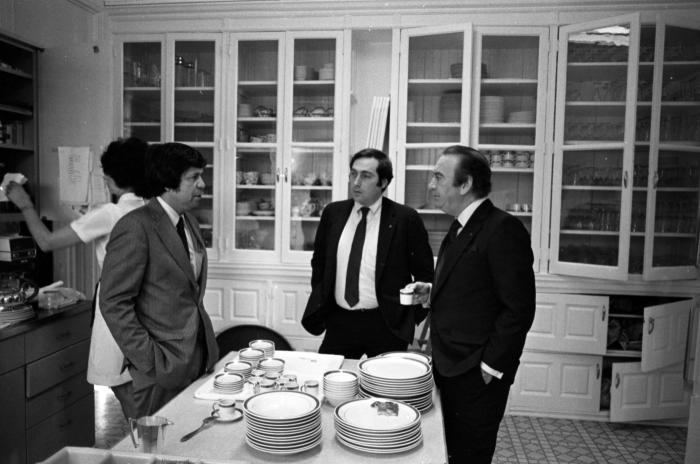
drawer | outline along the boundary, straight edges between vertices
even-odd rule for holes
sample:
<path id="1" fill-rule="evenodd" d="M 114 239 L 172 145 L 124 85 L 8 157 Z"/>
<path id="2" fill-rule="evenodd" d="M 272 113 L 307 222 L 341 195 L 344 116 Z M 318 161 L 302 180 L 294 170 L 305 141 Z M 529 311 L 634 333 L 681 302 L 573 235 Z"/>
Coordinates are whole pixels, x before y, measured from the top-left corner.
<path id="1" fill-rule="evenodd" d="M 32 463 L 43 460 L 65 446 L 85 446 L 89 447 L 94 445 L 94 400 L 92 394 L 81 399 L 74 404 L 30 428 L 26 430 L 27 448 L 27 462 Z"/>
<path id="2" fill-rule="evenodd" d="M 24 368 L 20 368 L 0 375 L 0 406 L 1 420 L 4 425 L 0 434 L 0 463 L 21 464 L 25 462 L 26 447 L 25 442 L 25 416 L 24 411 L 25 407 L 24 390 Z"/>
<path id="3" fill-rule="evenodd" d="M 27 363 L 34 361 L 80 341 L 86 339 L 90 338 L 91 329 L 90 325 L 91 319 L 91 311 L 85 311 L 81 313 L 70 317 L 63 318 L 59 318 L 35 330 L 25 334 L 26 360 Z"/>
<path id="4" fill-rule="evenodd" d="M 19 335 L 17 336 L 0 341 L 0 374 L 24 365 L 25 361 L 24 339 L 24 335 Z"/>
<path id="5" fill-rule="evenodd" d="M 87 369 L 90 340 L 85 340 L 81 342 L 63 349 L 55 353 L 45 357 L 26 366 L 26 394 L 27 398 L 31 398 L 48 389 Z"/>
<path id="6" fill-rule="evenodd" d="M 77 401 L 85 396 L 93 394 L 93 386 L 86 381 L 86 372 L 83 371 L 78 374 L 32 398 L 27 400 L 26 411 L 26 419 L 27 427 L 33 426 Z"/>

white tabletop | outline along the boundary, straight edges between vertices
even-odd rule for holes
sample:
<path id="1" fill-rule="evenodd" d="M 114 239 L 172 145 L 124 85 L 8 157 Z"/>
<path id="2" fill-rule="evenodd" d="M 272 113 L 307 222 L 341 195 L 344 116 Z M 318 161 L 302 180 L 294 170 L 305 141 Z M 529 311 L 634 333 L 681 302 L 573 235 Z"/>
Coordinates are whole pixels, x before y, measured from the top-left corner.
<path id="1" fill-rule="evenodd" d="M 205 460 L 226 460 L 255 463 L 275 462 L 294 463 L 319 463 L 350 464 L 379 462 L 384 463 L 430 463 L 441 464 L 447 462 L 441 407 L 437 393 L 433 392 L 434 406 L 422 416 L 423 441 L 416 449 L 396 454 L 372 454 L 353 450 L 336 441 L 333 417 L 334 408 L 325 402 L 321 410 L 322 414 L 323 442 L 312 450 L 290 455 L 275 455 L 255 450 L 245 443 L 245 420 L 233 423 L 214 423 L 187 442 L 180 442 L 180 438 L 200 425 L 202 419 L 210 414 L 213 401 L 194 398 L 195 391 L 208 380 L 209 376 L 197 380 L 161 409 L 157 415 L 166 417 L 175 423 L 166 430 L 164 448 L 160 453 L 165 454 Z M 131 439 L 127 436 L 112 449 L 121 451 L 135 451 Z M 225 363 L 235 358 L 236 353 L 232 352 L 225 356 L 217 363 L 216 370 L 221 369 Z M 343 363 L 342 369 L 356 370 L 358 361 L 345 359 Z"/>

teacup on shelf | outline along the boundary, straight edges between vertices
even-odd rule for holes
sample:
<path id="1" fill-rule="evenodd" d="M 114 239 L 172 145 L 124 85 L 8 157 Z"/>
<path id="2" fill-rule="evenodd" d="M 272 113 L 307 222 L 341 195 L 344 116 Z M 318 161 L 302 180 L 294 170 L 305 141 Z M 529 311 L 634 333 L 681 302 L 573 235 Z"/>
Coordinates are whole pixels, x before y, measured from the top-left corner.
<path id="1" fill-rule="evenodd" d="M 248 171 L 243 173 L 243 179 L 245 184 L 250 185 L 254 185 L 258 184 L 259 177 L 259 173 L 256 171 Z"/>

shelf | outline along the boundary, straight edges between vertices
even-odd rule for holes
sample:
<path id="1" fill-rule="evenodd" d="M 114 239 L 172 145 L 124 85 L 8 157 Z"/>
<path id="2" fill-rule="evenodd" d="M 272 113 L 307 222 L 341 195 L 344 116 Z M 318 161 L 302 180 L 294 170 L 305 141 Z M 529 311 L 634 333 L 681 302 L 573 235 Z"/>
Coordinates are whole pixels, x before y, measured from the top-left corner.
<path id="1" fill-rule="evenodd" d="M 175 91 L 178 92 L 182 91 L 185 92 L 214 92 L 216 89 L 212 86 L 203 86 L 199 87 L 193 86 L 182 86 L 178 87 L 175 87 Z"/>
<path id="2" fill-rule="evenodd" d="M 253 123 L 272 123 L 277 121 L 277 117 L 238 117 L 237 120 L 238 122 Z"/>
<path id="3" fill-rule="evenodd" d="M 562 185 L 562 190 L 579 191 L 610 191 L 612 192 L 617 191 L 621 191 L 623 187 L 615 186 L 586 186 L 566 185 Z"/>
<path id="4" fill-rule="evenodd" d="M 289 219 L 293 222 L 318 222 L 320 221 L 320 217 L 292 217 Z"/>
<path id="5" fill-rule="evenodd" d="M 135 92 L 159 92 L 161 91 L 161 87 L 157 87 L 135 86 L 130 86 L 128 87 L 124 87 L 124 91 Z"/>
<path id="6" fill-rule="evenodd" d="M 293 190 L 323 190 L 330 191 L 332 190 L 332 186 L 328 186 L 324 185 L 321 186 L 317 185 L 292 185 L 291 188 Z"/>
<path id="7" fill-rule="evenodd" d="M 495 86 L 536 86 L 538 83 L 537 79 L 511 78 L 487 78 L 481 80 L 482 86 L 486 86 L 490 87 Z"/>
<path id="8" fill-rule="evenodd" d="M 407 122 L 407 128 L 428 129 L 460 129 L 462 125 L 458 122 Z"/>
<path id="9" fill-rule="evenodd" d="M 561 229 L 560 232 L 561 234 L 576 235 L 587 235 L 608 236 L 612 236 L 616 237 L 619 236 L 619 231 L 605 231 L 586 229 Z"/>
<path id="10" fill-rule="evenodd" d="M 536 129 L 536 123 L 480 123 L 479 128 L 485 131 L 530 131 Z"/>
<path id="11" fill-rule="evenodd" d="M 569 62 L 566 64 L 570 67 L 574 67 L 593 68 L 591 67 L 600 68 L 622 68 L 620 67 L 626 68 L 628 64 L 627 61 L 621 61 L 619 62 Z"/>
<path id="12" fill-rule="evenodd" d="M 4 104 L 0 104 L 0 113 L 7 113 L 11 115 L 29 117 L 33 116 L 33 111 L 29 109 L 24 108 L 17 106 Z"/>
<path id="13" fill-rule="evenodd" d="M 606 350 L 605 356 L 615 357 L 632 358 L 641 358 L 641 351 L 623 350 Z"/>
<path id="14" fill-rule="evenodd" d="M 531 145 L 518 145 L 496 144 L 479 144 L 478 149 L 482 151 L 486 150 L 515 151 L 523 151 L 534 152 L 536 149 L 536 147 Z"/>
<path id="15" fill-rule="evenodd" d="M 323 122 L 326 123 L 334 121 L 334 117 L 330 116 L 321 116 L 317 117 L 313 116 L 308 116 L 304 117 L 293 117 L 291 121 L 306 124 L 311 123 L 319 123 Z"/>
<path id="16" fill-rule="evenodd" d="M 23 146 L 11 144 L 4 144 L 0 143 L 0 149 L 6 150 L 10 150 L 28 152 L 32 152 L 34 151 L 32 147 Z"/>
<path id="17" fill-rule="evenodd" d="M 238 220 L 253 221 L 273 221 L 276 219 L 275 215 L 265 216 L 260 216 L 250 215 L 242 216 L 236 215 L 235 218 L 238 222 Z"/>
<path id="18" fill-rule="evenodd" d="M 174 124 L 177 127 L 213 127 L 215 123 L 211 122 L 179 122 L 175 121 Z"/>
<path id="19" fill-rule="evenodd" d="M 534 168 L 520 168 L 512 167 L 514 168 L 502 167 L 491 167 L 491 172 L 494 173 L 517 174 L 521 173 L 530 174 L 534 174 Z"/>
<path id="20" fill-rule="evenodd" d="M 161 123 L 159 122 L 129 122 L 125 121 L 123 126 L 134 127 L 160 127 Z"/>
<path id="21" fill-rule="evenodd" d="M 609 319 L 612 318 L 629 318 L 640 319 L 644 319 L 644 316 L 641 314 L 628 314 L 614 313 L 610 313 L 609 315 Z"/>
<path id="22" fill-rule="evenodd" d="M 694 233 L 690 233 L 660 232 L 654 232 L 653 234 L 654 238 L 678 238 L 695 239 L 698 235 Z"/>
<path id="23" fill-rule="evenodd" d="M 20 70 L 2 67 L 0 67 L 0 74 L 5 74 L 19 77 L 31 80 L 34 77 L 30 74 Z"/>
<path id="24" fill-rule="evenodd" d="M 260 185 L 236 184 L 236 188 L 239 189 L 260 190 L 272 190 L 276 189 L 274 184 L 268 185 Z"/>
<path id="25" fill-rule="evenodd" d="M 414 95 L 435 95 L 452 91 L 461 91 L 462 87 L 462 79 L 408 79 L 408 92 L 409 96 Z"/>
<path id="26" fill-rule="evenodd" d="M 566 104 L 567 107 L 605 107 L 624 108 L 626 104 L 624 101 L 567 101 Z"/>

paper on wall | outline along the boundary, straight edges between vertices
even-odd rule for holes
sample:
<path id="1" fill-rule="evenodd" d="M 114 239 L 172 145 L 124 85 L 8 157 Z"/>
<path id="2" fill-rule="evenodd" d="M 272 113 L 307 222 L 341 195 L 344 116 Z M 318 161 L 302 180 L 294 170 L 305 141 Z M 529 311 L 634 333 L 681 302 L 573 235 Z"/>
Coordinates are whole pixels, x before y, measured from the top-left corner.
<path id="1" fill-rule="evenodd" d="M 58 147 L 59 167 L 59 197 L 61 202 L 65 204 L 76 205 L 83 205 L 88 203 L 88 194 L 90 171 L 90 149 L 86 146 L 81 147 Z"/>

